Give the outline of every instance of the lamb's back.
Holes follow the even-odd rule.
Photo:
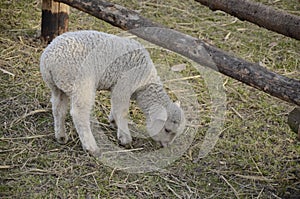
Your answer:
[[[78,84],[86,79],[93,79],[96,87],[101,87],[101,89],[109,89],[118,79],[122,73],[144,62],[152,62],[148,53],[141,44],[133,40],[127,39],[104,33],[95,31],[78,31],[76,32],[69,32],[61,35],[54,39],[45,50],[41,57],[41,70],[44,80],[49,84],[54,84],[65,92],[72,92],[77,83]]]

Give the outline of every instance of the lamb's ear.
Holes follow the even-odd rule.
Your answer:
[[[161,130],[164,126],[167,119],[167,113],[166,109],[163,106],[159,105],[154,105],[153,107],[152,105],[149,111],[149,116],[147,124],[147,129],[151,137],[152,136],[157,135]]]
[[[176,101],[173,103],[179,107],[181,106],[181,105],[180,101]]]

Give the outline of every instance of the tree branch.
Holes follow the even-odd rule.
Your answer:
[[[253,23],[257,25],[284,35],[295,39],[300,40],[300,17],[295,15],[289,14],[280,10],[276,10],[268,6],[264,5],[260,3],[252,2],[248,0],[195,0],[198,2],[208,7],[212,10],[221,10],[242,20],[246,20]]]

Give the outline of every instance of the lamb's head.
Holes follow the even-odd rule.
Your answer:
[[[161,105],[156,104],[150,107],[149,116],[148,114],[147,123],[147,130],[152,138],[154,140],[159,143],[164,147],[166,147],[171,144],[177,136],[181,134],[184,130],[185,126],[185,118],[183,110],[180,107],[179,103],[175,102],[176,103],[170,103],[166,108]]]

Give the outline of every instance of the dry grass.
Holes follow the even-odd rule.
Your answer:
[[[211,103],[204,80],[190,77],[189,81],[196,93],[201,107],[201,126],[191,147],[182,157],[162,171],[143,174],[129,174],[121,170],[106,166],[96,159],[83,151],[70,118],[66,121],[71,138],[67,145],[60,145],[54,140],[53,123],[49,99],[49,90],[42,81],[39,71],[39,57],[45,46],[37,38],[40,27],[40,1],[6,1],[0,2],[0,53],[0,173],[0,198],[7,198],[297,198],[300,194],[300,145],[286,123],[286,117],[293,106],[224,76],[224,86],[228,100],[227,105],[225,126],[217,145],[211,153],[197,163],[192,162],[196,158],[210,119]],[[262,29],[249,23],[240,21],[222,12],[213,12],[193,1],[133,1],[115,0],[115,2],[125,5],[156,21],[205,40],[237,56],[253,62],[259,62],[272,70],[284,75],[299,79],[300,71],[299,41],[294,40]],[[119,33],[118,29],[73,9],[71,15],[70,30],[94,29],[112,33]],[[298,1],[282,0],[260,0],[262,2],[298,15],[300,9]],[[106,116],[109,110],[108,100],[105,93],[97,99],[95,113],[102,123],[107,124]],[[153,59],[158,62],[165,61],[171,66],[183,62],[179,56],[161,57],[153,52]],[[188,67],[182,74],[186,77],[196,76],[200,74]],[[132,147],[140,147],[144,141],[137,140]],[[150,150],[151,144],[146,144],[146,150]],[[115,136],[109,137],[114,142]],[[139,111],[134,109],[133,114]]]

